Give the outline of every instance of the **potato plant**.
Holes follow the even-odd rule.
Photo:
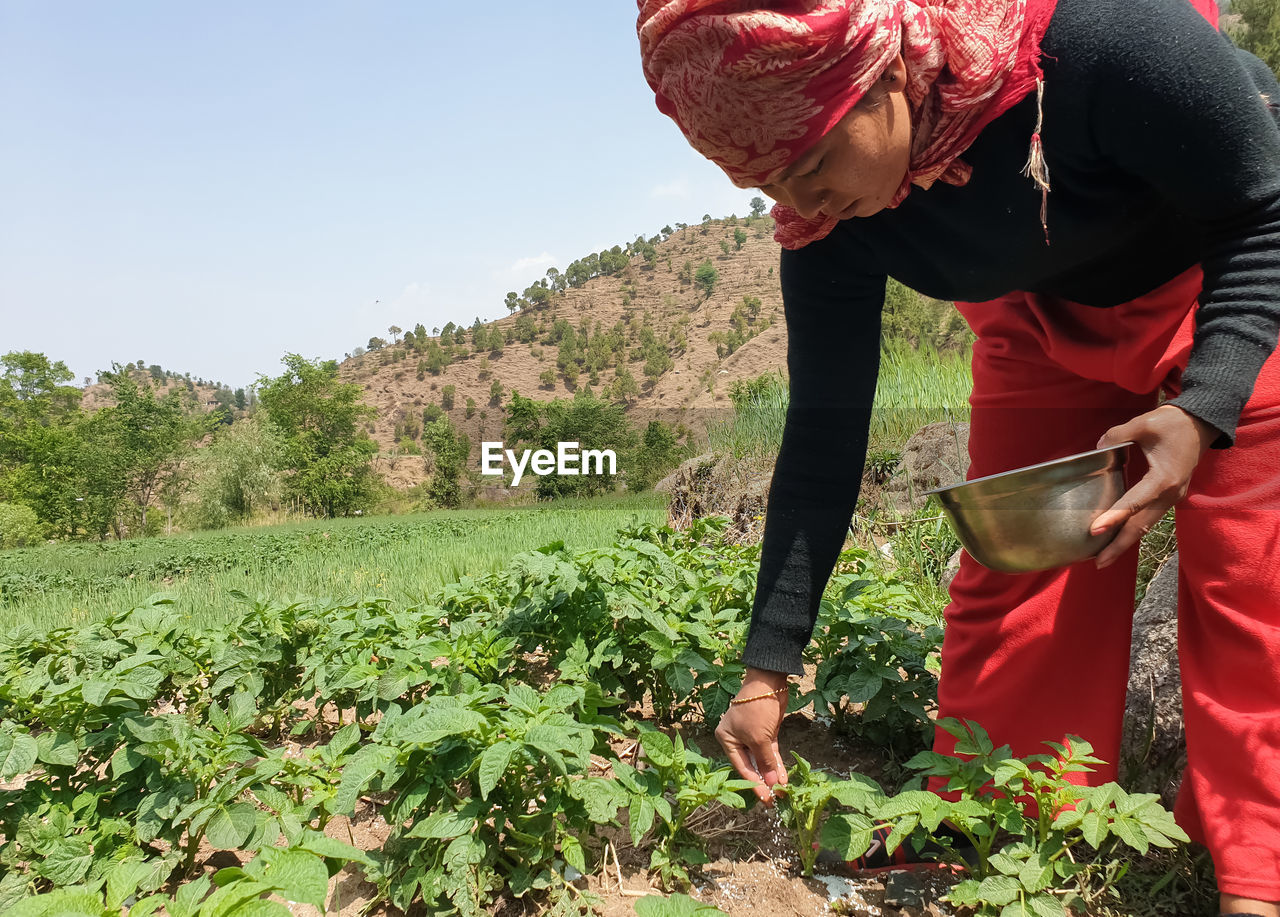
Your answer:
[[[442,914],[485,915],[512,897],[581,917],[594,903],[567,880],[600,864],[605,832],[625,824],[668,888],[687,887],[707,852],[694,827],[708,808],[747,806],[749,784],[666,728],[689,716],[715,721],[737,689],[759,550],[723,543],[723,521],[705,520],[683,533],[641,524],[622,530],[611,550],[570,551],[558,542],[516,558],[500,573],[465,578],[417,601],[239,598],[238,614],[213,626],[178,615],[163,597],[83,627],[0,633],[0,779],[14,781],[0,796],[0,913],[117,915],[126,901],[142,916],[162,909],[174,917],[256,917],[283,912],[277,898],[324,906],[324,882],[346,863],[358,863],[389,904]],[[1032,908],[1070,901],[1059,882],[1074,878],[1066,851],[1084,844],[1109,851],[1111,841],[1169,843],[1177,836],[1150,801],[1109,790],[1077,795],[1074,808],[1032,822],[978,792],[987,782],[1059,799],[1051,762],[1015,762],[971,732],[964,759],[913,758],[922,773],[943,773],[962,790],[963,806],[915,790],[887,798],[867,780],[836,781],[799,762],[785,806],[808,872],[816,843],[852,854],[866,848],[873,825],[892,825],[891,843],[916,842],[947,817],[971,833],[982,853],[972,885],[957,888],[957,899],[990,908],[1003,896]],[[826,598],[812,658],[819,668],[818,690],[798,702],[835,715],[847,731],[884,743],[901,732],[920,742],[932,697],[939,630],[905,584],[876,577],[863,553],[847,551]],[[359,851],[322,834],[333,818],[372,802],[392,829],[380,850]],[[244,866],[196,879],[202,843],[250,858]],[[644,755],[637,762],[619,761],[610,742],[637,735]],[[1023,882],[1042,860],[1052,866],[1054,885]],[[670,913],[711,913],[673,896]],[[657,727],[631,719],[647,703],[656,711]],[[1084,766],[1088,749],[1072,745],[1072,766]],[[287,553],[329,550],[292,541]]]

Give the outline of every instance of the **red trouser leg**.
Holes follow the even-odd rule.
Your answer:
[[[1074,776],[1100,783],[1115,778],[1128,668],[1137,550],[1100,572],[1088,561],[1049,571],[1011,575],[987,570],[966,554],[951,587],[952,601],[946,610],[938,716],[977,720],[998,745],[1008,743],[1016,756],[1049,752],[1042,742],[1077,735],[1093,744],[1096,755],[1110,763],[1100,773]],[[1111,329],[1082,326],[1067,332],[1032,312],[1028,299],[1018,294],[994,302],[959,306],[979,337],[973,355],[969,478],[974,478],[1094,448],[1103,431],[1155,407],[1155,391],[1138,394],[1063,366],[1059,361],[1088,364],[1077,367],[1097,377],[1111,375],[1112,350],[1092,346],[1106,341]],[[934,750],[950,754],[955,738],[938,728]],[[1103,310],[1094,310],[1083,319],[1113,320]]]
[[[1241,419],[1233,447],[1208,452],[1197,467],[1188,495],[1176,509],[1179,550],[1179,645],[1188,763],[1174,812],[1180,825],[1211,850],[1221,892],[1266,901],[1280,901],[1280,355],[1266,363]]]
[[[1189,762],[1175,811],[1180,826],[1211,850],[1221,892],[1263,900],[1280,900],[1280,549],[1280,352],[1266,364],[1239,424],[1234,447],[1205,454],[1177,511],[1180,552],[1179,645]],[[1077,734],[1089,741],[1108,766],[1077,778],[1092,785],[1115,779],[1128,666],[1135,551],[1102,572],[1087,561],[1056,571],[1018,575],[994,574],[965,556],[947,609],[939,715],[975,719],[1018,756],[1046,751],[1040,742]],[[1175,391],[1190,346],[1193,300],[1199,289],[1199,272],[1190,271],[1154,292],[1115,309],[1099,310],[1017,294],[994,302],[960,306],[976,333],[970,478],[1090,448],[1104,430],[1152,408],[1160,385]],[[949,754],[955,739],[938,729],[934,749]],[[1130,469],[1131,484],[1145,470],[1139,458]]]

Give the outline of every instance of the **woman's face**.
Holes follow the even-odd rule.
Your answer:
[[[852,110],[773,182],[759,189],[778,202],[793,208],[808,220],[823,215],[841,220],[874,215],[885,207],[900,188],[908,168],[911,136],[909,112],[905,94],[905,66],[900,55]]]

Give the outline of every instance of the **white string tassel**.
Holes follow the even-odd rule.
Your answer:
[[[1043,111],[1042,106],[1044,90],[1044,79],[1037,79],[1037,121],[1031,140],[1028,160],[1022,171],[1023,175],[1031,178],[1040,189],[1042,195],[1040,217],[1045,236],[1046,244],[1049,244],[1049,234],[1047,224],[1047,195],[1050,190],[1049,179],[1049,171],[1043,150],[1041,135],[1043,120]]]

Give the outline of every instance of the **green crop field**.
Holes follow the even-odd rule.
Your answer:
[[[413,602],[448,582],[498,569],[514,554],[558,541],[577,549],[610,545],[617,530],[633,521],[661,524],[665,519],[665,497],[648,494],[502,509],[443,511],[395,518],[326,520],[285,526],[236,529],[174,537],[53,545],[0,552],[0,627],[18,623],[43,628],[93,621],[143,603],[155,592],[173,599],[175,612],[205,624],[225,619],[236,605],[232,591],[279,600],[299,595],[340,599],[385,597]]]

